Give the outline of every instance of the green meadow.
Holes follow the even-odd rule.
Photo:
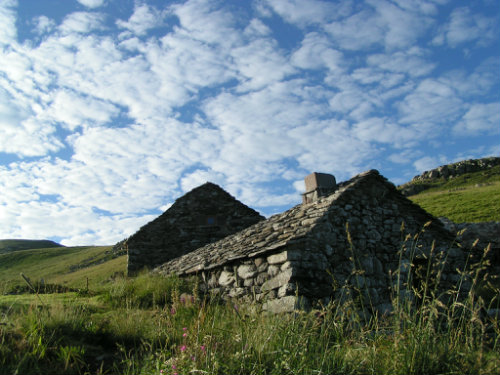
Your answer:
[[[457,223],[468,222],[500,221],[500,165],[489,170],[473,173],[469,173],[446,181],[441,179],[431,180],[417,183],[428,184],[428,189],[418,194],[408,197],[413,201],[435,216],[437,217],[444,216]]]

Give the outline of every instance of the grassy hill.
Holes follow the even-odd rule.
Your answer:
[[[106,280],[116,273],[125,272],[126,268],[126,255],[114,258],[110,246],[103,247],[67,247],[35,249],[9,252],[0,255],[0,294],[8,293],[17,287],[26,285],[19,273],[23,273],[33,281],[44,279],[44,283],[54,283],[73,288],[85,288],[89,279],[89,287],[93,289],[99,289]]]
[[[63,247],[63,246],[55,242],[48,240],[35,240],[13,239],[5,239],[0,241],[0,254],[12,251],[24,250],[29,249],[48,248]]]
[[[437,217],[444,216],[457,223],[466,222],[500,221],[500,165],[488,170],[472,173],[467,173],[449,180],[443,179],[431,179],[415,182],[415,184],[420,184],[425,185],[425,190],[415,195],[407,197],[419,205],[432,214]]]

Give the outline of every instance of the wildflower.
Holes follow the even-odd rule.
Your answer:
[[[184,352],[187,348],[186,345],[182,345],[180,349],[182,351],[180,352]]]
[[[206,347],[203,345],[201,345],[200,348],[205,354],[206,351]]]
[[[170,315],[175,315],[176,313],[176,312],[175,308],[171,308],[170,313],[172,314]]]
[[[173,365],[171,366],[173,370],[177,369],[176,365]]]
[[[182,327],[183,331],[187,331],[187,327],[183,327],[183,329]]]
[[[183,333],[183,337],[187,337],[187,333]]]

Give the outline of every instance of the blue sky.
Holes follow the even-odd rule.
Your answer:
[[[333,173],[339,182],[373,167],[397,185],[421,172],[457,160],[500,155],[500,3],[496,0],[382,0],[348,1],[290,0],[221,1],[205,0],[174,1],[82,0],[1,0],[0,9],[0,238],[50,238],[66,245],[111,244],[126,237],[169,207],[182,194],[207,181],[217,183],[244,203],[266,215],[281,212],[300,202],[304,176],[313,171]]]

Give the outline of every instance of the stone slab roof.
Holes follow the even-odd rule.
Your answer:
[[[312,203],[298,205],[283,213],[275,215],[250,227],[216,242],[209,244],[181,257],[169,261],[157,268],[156,271],[164,274],[175,273],[180,275],[194,273],[215,268],[239,259],[256,257],[262,254],[277,251],[287,245],[304,240],[322,220],[331,208],[352,192],[360,190],[375,189],[372,194],[377,194],[377,187],[381,187],[394,196],[395,201],[399,201],[410,207],[412,217],[418,217],[424,223],[435,218],[400,194],[392,183],[382,176],[375,170],[371,170],[358,175],[347,181],[339,184],[337,190],[333,193]]]

